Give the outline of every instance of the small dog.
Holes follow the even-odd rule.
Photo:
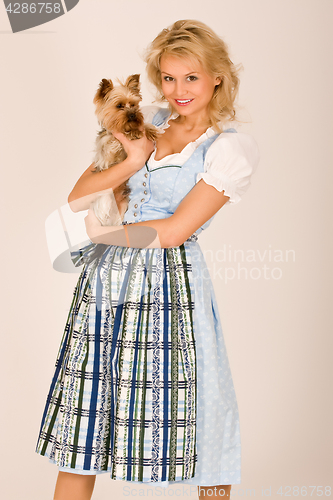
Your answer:
[[[154,126],[146,123],[138,105],[142,99],[140,92],[140,74],[135,74],[128,77],[125,83],[115,87],[111,80],[102,79],[93,101],[96,106],[95,112],[102,128],[98,133],[95,145],[95,171],[99,172],[109,168],[123,161],[127,156],[121,143],[112,134],[112,130],[121,132],[130,140],[140,139],[145,134],[149,140],[156,141],[160,131]],[[103,226],[112,225],[121,225],[128,206],[130,190],[126,181],[110,193],[101,195],[93,202],[92,207],[96,216]]]

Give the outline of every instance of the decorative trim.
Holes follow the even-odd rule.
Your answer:
[[[182,166],[174,165],[166,165],[159,167],[156,168],[152,170],[149,170],[148,165],[147,167],[147,163],[146,162],[146,167],[149,173],[150,173],[163,168],[171,168],[173,167],[178,168],[182,168]]]

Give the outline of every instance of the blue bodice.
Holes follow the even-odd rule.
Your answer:
[[[147,164],[130,178],[128,183],[131,190],[129,205],[123,222],[127,224],[149,220],[163,219],[172,215],[182,200],[195,185],[197,174],[204,171],[204,167],[205,157],[209,147],[218,138],[219,133],[210,137],[200,144],[184,164],[180,166],[174,164],[168,165],[158,166],[150,170]],[[170,113],[167,109],[161,109],[154,118],[153,125],[160,126]],[[195,232],[198,234],[209,226],[215,215]],[[237,132],[233,129],[228,129],[228,132]]]

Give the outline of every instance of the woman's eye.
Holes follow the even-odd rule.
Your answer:
[[[189,81],[194,81],[198,79],[196,76],[192,75],[191,75],[188,77]]]
[[[169,82],[173,80],[173,78],[169,76],[165,76],[164,79],[165,81]]]

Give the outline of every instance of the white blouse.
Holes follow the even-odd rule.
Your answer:
[[[238,133],[221,133],[209,148],[205,157],[204,172],[197,175],[196,182],[202,179],[208,184],[214,186],[218,191],[223,192],[230,199],[224,204],[236,203],[240,201],[243,195],[250,185],[250,179],[257,167],[260,159],[259,151],[257,143],[251,135],[244,133],[236,132]],[[209,129],[196,140],[187,144],[183,150],[179,153],[168,155],[160,160],[155,160],[156,149],[148,159],[148,167],[152,169],[158,166],[171,165],[175,165],[182,166],[189,158],[198,146],[210,137],[217,134],[211,126]],[[155,106],[147,106],[142,109],[146,123],[151,123],[154,116],[160,108]],[[169,116],[165,122],[160,128],[163,130],[170,126],[168,122],[172,119],[176,118],[179,114],[174,113]],[[228,122],[223,125],[223,130],[230,128],[235,128],[234,122]]]

